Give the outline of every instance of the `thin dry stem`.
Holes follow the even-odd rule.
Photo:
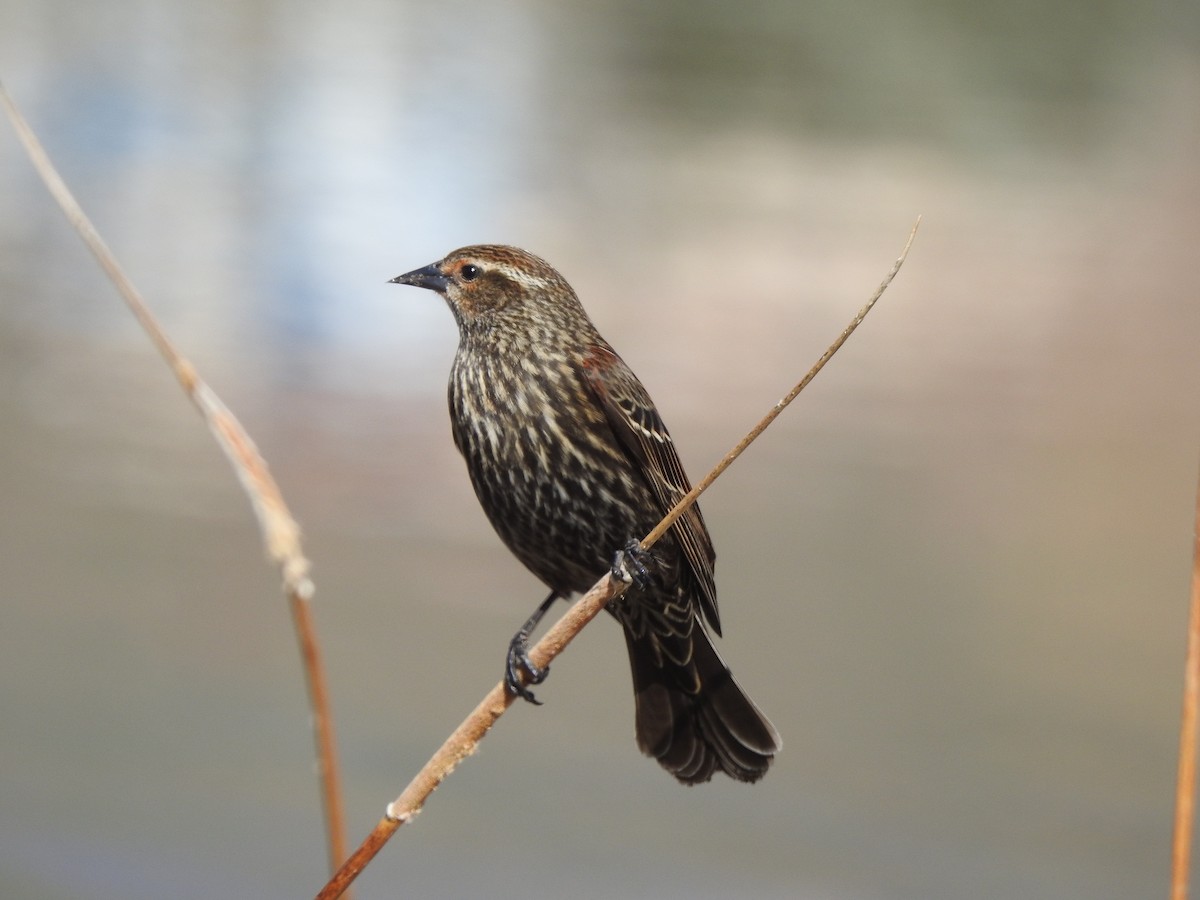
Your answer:
[[[685,495],[647,536],[641,543],[646,550],[664,535],[679,517],[741,454],[778,416],[814,378],[862,322],[902,267],[914,240],[921,221],[918,215],[901,253],[875,292],[849,324],[807,373],[759,422],[746,436],[719,461],[716,466]]]
[[[446,740],[404,790],[387,808],[385,814],[361,845],[319,893],[318,900],[329,900],[339,897],[400,827],[416,817],[429,797],[462,761],[474,753],[479,743],[516,698],[505,689],[504,683],[498,683]],[[604,607],[609,601],[623,593],[627,585],[606,574],[563,616],[529,652],[530,659],[538,667],[546,667]]]
[[[1186,900],[1188,895],[1194,815],[1196,765],[1197,725],[1200,689],[1200,484],[1198,484],[1194,528],[1194,551],[1182,711],[1172,857],[1171,900]]]
[[[333,718],[317,632],[309,600],[293,591],[288,591],[288,600],[301,653],[306,686],[313,721],[312,726],[326,834],[327,857],[330,871],[335,873],[347,858],[347,842],[346,821]]]
[[[398,797],[386,808],[386,814],[346,863],[317,895],[317,900],[332,900],[340,896],[401,826],[415,818],[430,795],[463,760],[474,753],[477,746],[514,699],[500,682],[480,703],[443,744]],[[918,216],[901,254],[875,293],[801,381],[687,494],[683,497],[642,541],[643,548],[650,548],[710,484],[758,437],[807,385],[845,342],[866,316],[901,268],[914,239],[920,220]],[[551,629],[530,651],[530,658],[537,667],[544,668],[566,647],[579,631],[613,599],[622,594],[628,585],[605,574]]]
[[[313,720],[327,830],[330,867],[335,872],[345,858],[346,843],[342,795],[327,688],[309,602],[315,589],[309,575],[310,565],[301,548],[299,527],[289,511],[262,455],[238,420],[177,350],[57,172],[41,144],[1,83],[0,100],[28,155],[44,183],[174,373],[183,388],[201,414],[251,501],[270,559],[279,567],[301,650]]]

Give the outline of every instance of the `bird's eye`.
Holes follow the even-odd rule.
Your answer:
[[[482,270],[479,266],[472,264],[465,264],[460,270],[460,275],[463,281],[470,282],[476,280],[482,274]]]

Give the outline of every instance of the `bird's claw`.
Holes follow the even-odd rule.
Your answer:
[[[521,698],[534,705],[542,705],[528,686],[540,684],[548,677],[549,666],[539,667],[532,662],[527,651],[528,635],[519,631],[510,642],[507,656],[504,681],[507,691],[513,695]]]
[[[614,557],[611,569],[612,577],[626,584],[632,584],[641,589],[649,587],[652,582],[652,575],[646,563],[650,556],[650,551],[643,547],[637,539],[631,539],[623,549],[617,551]]]

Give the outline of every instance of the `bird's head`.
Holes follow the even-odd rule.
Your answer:
[[[435,291],[445,298],[464,334],[500,321],[535,323],[547,319],[563,321],[585,316],[572,288],[556,270],[541,258],[515,247],[499,245],[476,245],[455,250],[439,261],[391,279],[391,283],[415,286]]]

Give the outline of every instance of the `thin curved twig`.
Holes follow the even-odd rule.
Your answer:
[[[309,575],[310,563],[302,552],[299,527],[290,513],[263,457],[242,425],[172,343],[51,162],[42,145],[1,83],[0,101],[38,174],[72,225],[101,266],[201,414],[250,499],[271,561],[279,567],[300,647],[312,717],[326,827],[330,869],[335,872],[346,856],[344,806],[326,680],[311,610],[314,587]]]

